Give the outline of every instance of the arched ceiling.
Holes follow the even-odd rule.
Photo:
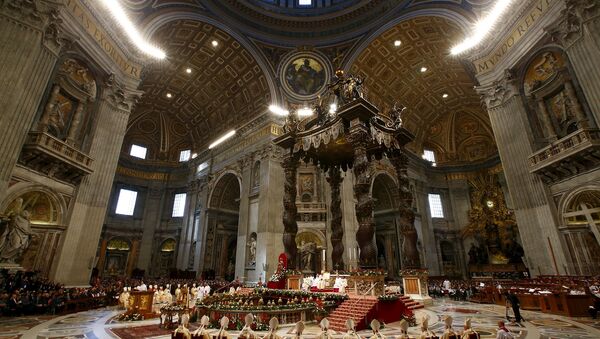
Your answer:
[[[166,51],[168,58],[163,61],[146,66],[140,89],[144,91],[144,95],[131,114],[122,152],[127,153],[131,144],[136,143],[148,147],[147,159],[161,161],[178,161],[179,152],[185,149],[200,150],[225,131],[236,127],[263,112],[271,101],[271,95],[265,75],[255,59],[242,45],[226,32],[206,23],[190,20],[177,20],[165,24],[156,31],[151,40]],[[212,45],[213,39],[219,43],[216,47]],[[186,72],[187,67],[191,69],[191,73]]]
[[[400,23],[374,39],[358,56],[350,66],[350,73],[366,77],[365,84],[367,99],[384,111],[388,111],[397,102],[409,107],[403,118],[406,127],[416,135],[416,141],[410,145],[418,155],[424,147],[435,149],[438,164],[457,165],[485,160],[497,154],[488,116],[481,106],[479,97],[473,89],[475,83],[459,60],[449,55],[450,46],[460,40],[464,35],[458,27],[447,19],[439,17],[418,17]],[[400,39],[401,45],[397,47],[393,43]],[[421,67],[426,67],[427,71],[421,73]],[[443,98],[443,94],[448,94],[448,98]]]

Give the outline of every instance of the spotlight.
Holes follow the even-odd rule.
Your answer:
[[[235,130],[231,130],[212,143],[210,144],[208,148],[211,149],[215,147],[220,144],[234,135],[235,135],[236,131]]]
[[[194,159],[199,155],[197,153],[193,153],[191,156],[192,159]]]
[[[166,93],[166,97],[168,98],[172,98],[172,94],[170,93]]]
[[[288,111],[278,106],[274,105],[270,105],[269,108],[269,110],[273,113],[277,115],[284,116],[288,115],[289,113]]]
[[[219,43],[218,42],[217,40],[213,40],[211,43],[213,47],[217,47]]]
[[[421,73],[423,73],[427,71],[428,70],[427,67],[421,67],[420,70]]]
[[[192,73],[192,69],[191,68],[187,68],[186,71],[186,73],[191,74]]]
[[[401,45],[401,41],[399,40],[395,40],[394,42],[394,46],[397,47],[399,47]]]
[[[442,96],[442,98],[447,98],[449,95],[446,93],[445,92]]]
[[[303,108],[297,110],[298,117],[299,116],[309,116],[313,114],[313,110],[307,107],[303,107]]]

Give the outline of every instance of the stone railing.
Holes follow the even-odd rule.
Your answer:
[[[44,132],[30,132],[25,142],[25,146],[32,146],[41,148],[46,152],[54,155],[61,160],[65,160],[76,163],[77,165],[87,169],[88,169],[91,174],[91,167],[93,160],[92,158],[62,141]]]
[[[303,202],[296,202],[296,203],[299,213],[300,211],[305,212],[322,212],[327,210],[326,204],[324,203]]]
[[[596,129],[580,129],[556,141],[536,152],[529,157],[530,172],[536,172],[546,167],[554,164],[558,165],[559,162],[575,156],[583,155],[584,151],[592,150],[595,148],[600,147],[600,130]]]

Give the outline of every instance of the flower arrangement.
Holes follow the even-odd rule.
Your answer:
[[[119,321],[139,321],[144,320],[144,316],[142,314],[136,313],[123,313],[125,314],[121,314],[117,319]]]
[[[382,302],[391,302],[399,300],[399,296],[396,294],[387,294],[389,295],[384,295],[378,296],[378,300]]]

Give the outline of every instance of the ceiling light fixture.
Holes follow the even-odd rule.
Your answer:
[[[170,93],[166,93],[166,97],[168,98],[172,98],[172,94]]]
[[[218,42],[217,40],[213,40],[211,43],[213,47],[217,47],[219,43]]]
[[[421,73],[423,73],[427,71],[429,69],[426,67],[421,67],[420,70]]]
[[[186,73],[191,74],[192,73],[192,69],[191,68],[187,68],[186,71]]]
[[[446,93],[445,92],[442,96],[442,98],[447,98],[449,95]]]
[[[145,40],[128,17],[122,6],[120,4],[118,0],[102,0],[102,2],[131,40],[140,51],[153,57],[159,59],[164,59],[166,56],[165,52]]]
[[[472,48],[481,42],[488,33],[492,30],[499,20],[502,15],[506,11],[513,0],[497,0],[495,4],[490,11],[487,16],[478,21],[475,25],[473,34],[451,49],[451,55],[457,55]]]
[[[401,41],[399,40],[395,40],[394,42],[394,46],[397,47],[399,47],[401,45]]]
[[[298,117],[299,116],[311,116],[313,114],[313,110],[305,106],[305,107],[302,108],[297,110]]]
[[[289,114],[289,111],[286,110],[278,106],[274,105],[270,105],[269,108],[270,111],[276,115],[285,116]]]
[[[236,132],[235,130],[231,130],[224,135],[217,139],[217,140],[210,144],[208,148],[211,149],[215,147],[223,142],[228,139],[232,137]]]

